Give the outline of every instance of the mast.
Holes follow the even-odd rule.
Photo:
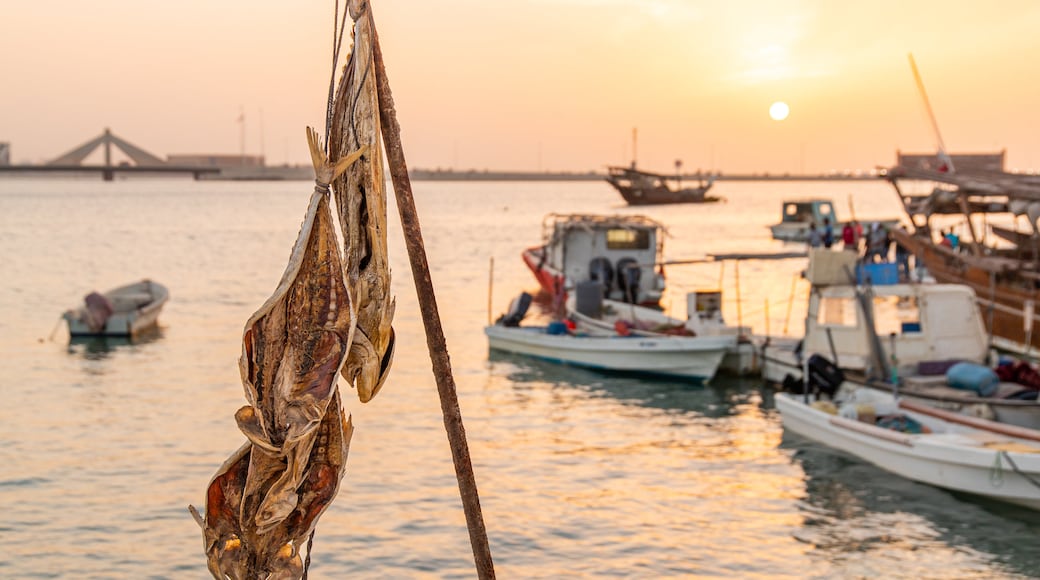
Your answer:
[[[634,127],[632,130],[632,157],[631,168],[634,170],[637,166],[637,128]]]
[[[915,82],[920,93],[934,133],[937,141],[938,153],[938,157],[945,166],[945,172],[954,173],[954,166],[952,160],[947,152],[932,108],[926,92],[924,84],[914,59],[912,53],[908,53],[909,62],[914,76]]]

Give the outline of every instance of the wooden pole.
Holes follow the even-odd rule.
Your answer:
[[[787,337],[789,329],[789,322],[792,310],[795,292],[798,278],[796,274],[792,279],[791,291],[788,302],[786,315],[783,330],[783,335]]]
[[[768,296],[764,301],[764,308],[765,330],[765,334],[768,338],[770,328],[769,303]]]
[[[380,113],[380,120],[390,172],[400,215],[404,236],[426,333],[429,352],[440,398],[444,423],[450,446],[468,528],[478,578],[482,580],[494,580],[495,574],[463,423],[444,335],[439,315],[428,263],[400,136],[400,129],[376,29],[373,23],[372,30],[373,53]]]
[[[742,298],[740,289],[739,260],[734,262],[735,278],[735,286],[737,297],[737,308],[738,328],[742,328]]]
[[[491,256],[490,259],[489,274],[488,297],[488,325],[490,326],[492,323],[492,307],[493,285],[494,261],[494,256]]]

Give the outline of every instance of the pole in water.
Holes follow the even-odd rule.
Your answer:
[[[737,296],[737,310],[738,328],[742,328],[742,306],[741,304],[742,300],[740,288],[739,260],[736,260],[734,265],[735,275],[735,288]]]
[[[494,264],[494,256],[490,256],[488,294],[488,309],[487,314],[489,327],[492,323],[492,302],[493,286]]]
[[[789,330],[789,322],[791,315],[794,297],[798,280],[798,276],[796,274],[792,279],[791,290],[787,306],[787,310],[785,320],[783,331],[783,335],[787,337]]]
[[[765,334],[768,338],[770,329],[769,310],[769,302],[768,298],[764,298],[764,310],[765,330]]]
[[[427,342],[434,374],[466,519],[478,578],[482,580],[494,580],[495,574],[463,423],[434,291],[402,145],[399,125],[376,28],[373,21],[372,32],[373,55],[380,112],[380,122],[385,139],[385,149],[402,225],[404,239],[410,262],[427,338]]]

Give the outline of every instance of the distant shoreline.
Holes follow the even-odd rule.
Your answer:
[[[96,178],[103,173],[144,176],[171,175],[173,170],[188,174],[195,170],[200,172],[199,179],[226,181],[256,181],[309,180],[313,178],[313,169],[307,166],[279,166],[229,169],[217,171],[213,168],[168,168],[162,169],[128,166],[110,168],[85,166],[81,167],[15,166],[0,166],[0,176],[47,177],[59,173],[64,177]],[[590,172],[531,172],[517,171],[414,169],[408,173],[413,181],[601,181],[606,179],[606,173]],[[876,175],[861,171],[854,173],[806,174],[773,174],[768,172],[744,174],[685,174],[682,179],[694,182],[712,177],[717,181],[864,181],[882,179]],[[202,176],[203,171],[211,172]]]
[[[417,181],[597,181],[606,179],[606,174],[593,172],[580,173],[570,172],[509,172],[482,170],[457,171],[453,170],[434,170],[416,169],[410,171],[410,178]],[[714,174],[715,181],[862,181],[883,179],[879,176],[868,174],[788,174],[754,173],[750,174]],[[681,176],[683,180],[697,181],[707,179],[713,176],[706,174],[689,174]]]

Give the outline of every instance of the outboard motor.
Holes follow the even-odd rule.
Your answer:
[[[506,313],[501,316],[496,320],[495,324],[503,326],[512,327],[518,326],[527,313],[532,301],[532,296],[526,292],[522,292],[517,298],[513,299]]]
[[[617,280],[619,288],[622,293],[623,302],[634,303],[638,302],[639,294],[639,284],[641,276],[641,270],[639,266],[638,261],[632,258],[623,258],[617,261]]]
[[[840,386],[844,381],[844,373],[840,368],[830,361],[819,354],[814,354],[809,357],[808,363],[809,379],[809,384],[812,391],[820,394],[824,394],[833,399],[834,395]]]
[[[578,313],[599,320],[602,316],[604,293],[603,284],[598,281],[594,281],[590,280],[577,284],[575,290],[575,309]]]
[[[614,272],[613,267],[609,259],[601,256],[591,260],[589,266],[589,280],[599,282],[603,287],[603,296],[607,296],[611,290],[614,276]]]

